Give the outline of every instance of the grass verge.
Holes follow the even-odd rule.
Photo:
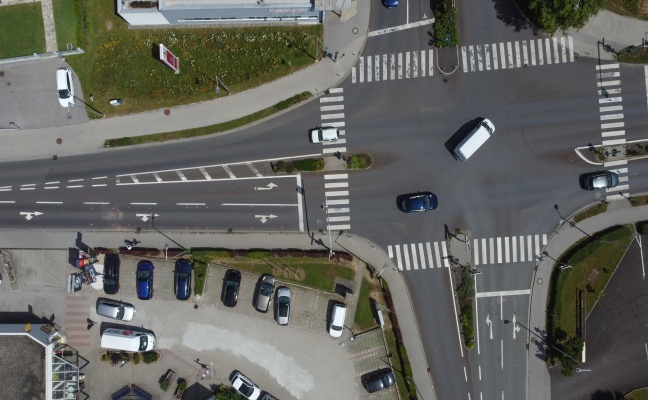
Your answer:
[[[372,163],[372,158],[369,154],[363,153],[359,153],[361,154],[357,154],[351,155],[346,157],[347,169],[366,169],[371,167]]]
[[[547,323],[550,342],[557,345],[564,343],[570,338],[577,335],[578,310],[577,305],[577,293],[582,291],[585,295],[585,317],[589,314],[594,307],[598,298],[603,295],[603,291],[614,272],[632,240],[633,229],[631,225],[613,227],[595,234],[578,242],[557,259],[559,263],[571,265],[571,268],[559,269],[554,267],[551,280],[548,304],[548,319]]]
[[[608,207],[608,203],[599,203],[584,210],[580,212],[573,217],[575,223],[581,222],[586,219],[606,212]]]
[[[32,55],[34,53],[44,53],[46,49],[44,28],[40,1],[35,3],[20,4],[0,7],[0,58],[7,58]]]
[[[644,388],[640,389],[636,389],[632,391],[624,397],[624,400],[648,400],[648,390],[647,388]]]
[[[74,48],[80,47],[77,42],[76,28],[77,24],[77,20],[75,12],[75,5],[74,1],[68,0],[53,0],[53,10],[57,42],[57,49],[60,51],[67,50],[67,44],[71,43]]]
[[[374,317],[372,306],[372,302],[376,300],[374,298],[379,292],[378,280],[369,281],[367,274],[363,278],[362,282],[354,319],[354,332],[357,333],[364,332],[378,326]]]
[[[177,131],[139,136],[125,137],[106,140],[103,147],[119,147],[150,143],[163,142],[171,140],[183,139],[204,136],[227,131],[240,127],[265,118],[291,106],[299,103],[311,97],[311,92],[303,92],[279,103],[273,106],[241,118],[218,124],[208,126]]]

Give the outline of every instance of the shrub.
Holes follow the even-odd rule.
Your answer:
[[[471,298],[475,295],[474,288],[474,280],[472,275],[467,271],[463,269],[462,275],[462,279],[461,283],[457,286],[457,293],[460,297],[465,298]]]
[[[644,234],[648,233],[648,221],[641,221],[636,223],[636,230],[638,233],[643,235]]]
[[[156,352],[154,351],[151,351],[143,353],[143,359],[146,364],[150,364],[154,362],[158,361],[158,356]]]
[[[346,158],[347,165],[347,169],[364,169],[369,168],[372,164],[372,158],[369,154],[363,153],[352,155]]]
[[[163,380],[159,383],[160,387],[163,391],[167,391],[170,385],[170,384],[169,380],[165,380],[167,379]]]
[[[180,378],[182,379],[178,381],[178,390],[185,390],[187,387],[187,383],[184,379]]]
[[[456,9],[447,10],[442,1],[439,4],[435,11],[436,19],[434,25],[434,44],[437,48],[450,47],[456,47],[459,43],[458,32],[456,22],[457,21],[456,14]]]
[[[473,313],[473,309],[472,304],[468,304],[462,308],[460,316],[460,321],[464,338],[464,344],[468,349],[472,349],[475,345],[474,340],[474,330]]]
[[[142,360],[141,355],[140,353],[135,353],[132,360],[135,365],[138,365],[141,361]]]
[[[306,159],[300,160],[293,161],[292,165],[296,170],[303,171],[318,171],[324,168],[324,163],[322,159]],[[287,171],[288,173],[288,168]]]

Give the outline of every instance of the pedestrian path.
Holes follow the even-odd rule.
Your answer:
[[[574,62],[573,40],[571,36],[562,36],[550,38],[503,42],[498,43],[462,46],[460,50],[461,54],[462,69],[464,73],[539,66],[563,63]]]
[[[351,228],[350,221],[350,216],[348,178],[348,174],[344,173],[326,173],[324,177],[325,201],[325,209],[327,220],[327,230],[347,230]],[[327,95],[320,98],[320,106],[322,126],[333,126],[338,128],[340,137],[336,142],[323,142],[323,155],[338,154],[340,158],[347,150],[346,145],[346,133],[344,129],[345,124],[344,119],[343,88],[333,88],[329,90]]]
[[[78,293],[68,293],[66,297],[65,319],[66,321],[65,330],[67,343],[78,349],[83,347],[87,347],[91,345],[91,333],[98,334],[89,329],[89,323],[91,304],[91,297],[77,294]]]
[[[473,266],[534,261],[542,252],[547,243],[547,234],[538,235],[529,235],[497,237],[474,239],[468,243],[472,257]],[[396,262],[399,270],[403,271],[449,267],[452,256],[448,252],[445,241],[436,242],[414,243],[398,245],[388,245],[388,256]]]
[[[429,77],[433,76],[434,66],[434,50],[428,49],[426,50],[418,50],[395,53],[359,57],[357,64],[351,70],[352,83],[377,82],[382,81]]]
[[[603,64],[596,65],[596,72],[602,141],[602,146],[616,146],[626,144],[624,125],[623,101],[621,87],[621,78],[620,65],[617,63]],[[611,200],[623,197],[620,193],[629,191],[628,168],[622,166],[627,165],[627,159],[623,159],[616,161],[606,162],[604,167],[622,167],[615,169],[611,168],[610,171],[615,172],[619,175],[619,185],[606,189],[606,193],[611,193],[611,195],[606,197]],[[613,153],[607,155],[612,158],[616,155],[617,149],[605,150]]]

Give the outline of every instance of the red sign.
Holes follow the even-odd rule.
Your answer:
[[[179,59],[170,52],[163,44],[159,44],[160,52],[159,57],[161,61],[169,67],[177,74],[179,73]]]

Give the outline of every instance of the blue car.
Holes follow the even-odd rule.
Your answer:
[[[383,0],[383,5],[387,8],[395,8],[398,6],[399,0]]]
[[[142,260],[138,262],[136,270],[136,285],[137,295],[140,300],[147,300],[152,298],[154,292],[153,288],[153,284],[154,266],[150,261],[146,260]]]
[[[432,210],[436,209],[438,205],[437,196],[430,192],[418,192],[416,193],[405,194],[397,196],[397,207],[403,212],[408,213]]]
[[[186,300],[190,297],[191,293],[191,279],[192,266],[191,262],[185,259],[180,259],[175,262],[174,279],[174,291],[175,295],[178,300]]]

